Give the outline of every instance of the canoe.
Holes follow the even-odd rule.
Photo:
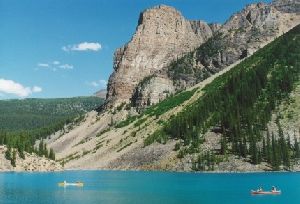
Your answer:
[[[281,191],[280,190],[274,191],[257,191],[251,190],[251,194],[254,195],[277,195],[281,194]]]
[[[69,183],[65,182],[60,182],[59,181],[58,186],[64,187],[68,186],[72,186],[83,187],[84,185],[84,183],[82,182]]]

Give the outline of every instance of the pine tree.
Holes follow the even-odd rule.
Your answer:
[[[295,143],[294,141],[294,153],[295,151],[294,155],[296,155],[293,157],[298,158],[300,158],[300,152],[299,143],[296,137],[294,139]]]
[[[262,158],[267,158],[267,149],[265,141],[265,138],[263,138],[263,142],[262,151],[262,156],[261,154]]]
[[[223,135],[221,138],[221,142],[220,140],[221,144],[221,153],[222,155],[226,155],[227,153],[227,146],[226,137]]]
[[[246,158],[248,152],[247,149],[247,143],[245,135],[243,135],[242,148],[242,153],[241,151],[242,157]]]
[[[52,148],[50,148],[49,157],[50,159],[55,160],[55,154]]]
[[[11,160],[11,165],[14,167],[16,167],[16,153],[17,155],[16,150],[13,150],[13,154]]]
[[[49,158],[49,154],[46,143],[44,143],[43,148],[43,155],[47,158]]]
[[[280,162],[278,157],[279,157],[278,153],[277,142],[276,142],[274,134],[272,132],[272,164],[273,170],[279,170]]]
[[[288,168],[290,168],[290,160],[289,149],[288,145],[290,145],[290,141],[286,141],[284,138],[284,134],[280,124],[281,123],[277,122],[278,130],[280,150],[281,159],[284,166]]]
[[[267,140],[266,144],[267,142],[266,147],[266,158],[268,163],[272,164],[273,160],[272,162],[273,159],[272,158],[272,152],[271,154],[272,150],[270,138],[270,134],[268,128],[267,130]]]
[[[38,151],[38,155],[41,156],[44,154],[44,148],[43,139],[41,139],[39,145]]]
[[[250,148],[251,160],[253,164],[258,164],[258,152],[257,148],[256,139],[254,135],[252,135],[250,139]]]
[[[288,149],[292,149],[291,140],[290,139],[290,135],[288,133],[287,144]]]
[[[25,156],[24,151],[20,150],[22,151],[19,151],[19,154],[20,158],[25,159]]]
[[[11,148],[12,147],[8,146],[6,151],[5,152],[5,157],[7,160],[11,160],[12,157],[11,152]]]
[[[259,165],[262,161],[262,151],[259,147],[258,149],[257,158],[257,162]]]

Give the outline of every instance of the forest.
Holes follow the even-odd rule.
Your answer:
[[[8,149],[6,156],[7,159],[11,160],[12,164],[15,157],[15,149],[18,152],[20,157],[24,157],[23,151],[30,152],[28,153],[35,152],[42,157],[42,155],[55,160],[55,155],[52,149],[48,150],[42,139],[38,148],[34,148],[35,140],[45,138],[55,132],[62,129],[67,124],[72,122],[79,123],[83,118],[83,114],[96,108],[103,104],[103,99],[95,97],[77,97],[75,98],[40,99],[31,98],[33,99],[22,99],[0,100],[0,145],[7,145]]]
[[[295,83],[299,81],[300,67],[300,24],[290,31],[258,51],[253,55],[226,73],[220,76],[204,88],[204,95],[194,103],[178,114],[165,124],[162,129],[154,133],[155,138],[168,138],[181,139],[184,147],[178,146],[179,152],[179,158],[189,153],[201,152],[198,147],[204,140],[203,135],[208,131],[213,130],[222,134],[221,142],[221,148],[219,152],[214,151],[206,153],[199,154],[198,160],[195,163],[194,168],[199,170],[210,169],[215,162],[215,154],[220,155],[233,154],[242,157],[250,157],[253,164],[258,164],[263,161],[269,163],[274,170],[278,170],[282,165],[286,169],[290,169],[292,162],[299,158],[299,143],[296,138],[292,144],[289,136],[284,134],[280,124],[277,120],[277,130],[270,132],[267,125],[275,108],[284,100],[288,98],[290,92],[295,88]]]

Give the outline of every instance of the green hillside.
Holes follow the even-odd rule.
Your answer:
[[[103,99],[95,97],[78,97],[74,98],[41,99],[5,100],[0,100],[0,144],[6,144],[13,147],[18,147],[21,151],[25,150],[29,152],[33,151],[33,145],[36,139],[44,138],[54,132],[63,128],[65,124],[72,122],[75,118],[78,122],[84,113],[93,110],[103,104]]]
[[[235,67],[206,86],[204,95],[182,112],[178,114],[165,124],[162,129],[154,133],[151,137],[159,141],[163,138],[169,138],[182,139],[184,142],[177,145],[176,149],[180,150],[178,157],[182,157],[186,154],[199,153],[199,156],[194,165],[195,170],[203,170],[211,167],[215,161],[216,155],[236,154],[241,157],[250,158],[252,163],[257,164],[263,161],[268,162],[276,171],[282,165],[288,170],[291,166],[293,161],[300,157],[298,140],[293,145],[289,138],[283,134],[281,124],[277,121],[278,132],[270,132],[267,128],[267,124],[271,119],[271,114],[280,103],[288,98],[290,92],[294,89],[295,85],[299,80],[300,68],[300,24],[289,32],[280,37]],[[202,135],[213,128],[222,134],[221,145],[221,151],[202,152],[199,148],[199,144],[205,140]]]

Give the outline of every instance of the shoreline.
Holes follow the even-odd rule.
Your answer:
[[[127,172],[139,172],[168,173],[182,173],[201,174],[253,174],[260,173],[258,174],[265,173],[271,173],[269,174],[276,173],[300,173],[300,170],[290,171],[283,170],[281,171],[177,171],[157,170],[153,170],[135,169],[64,169],[64,170],[44,171],[24,171],[4,170],[0,170],[0,173],[56,173],[82,171],[100,171]]]

